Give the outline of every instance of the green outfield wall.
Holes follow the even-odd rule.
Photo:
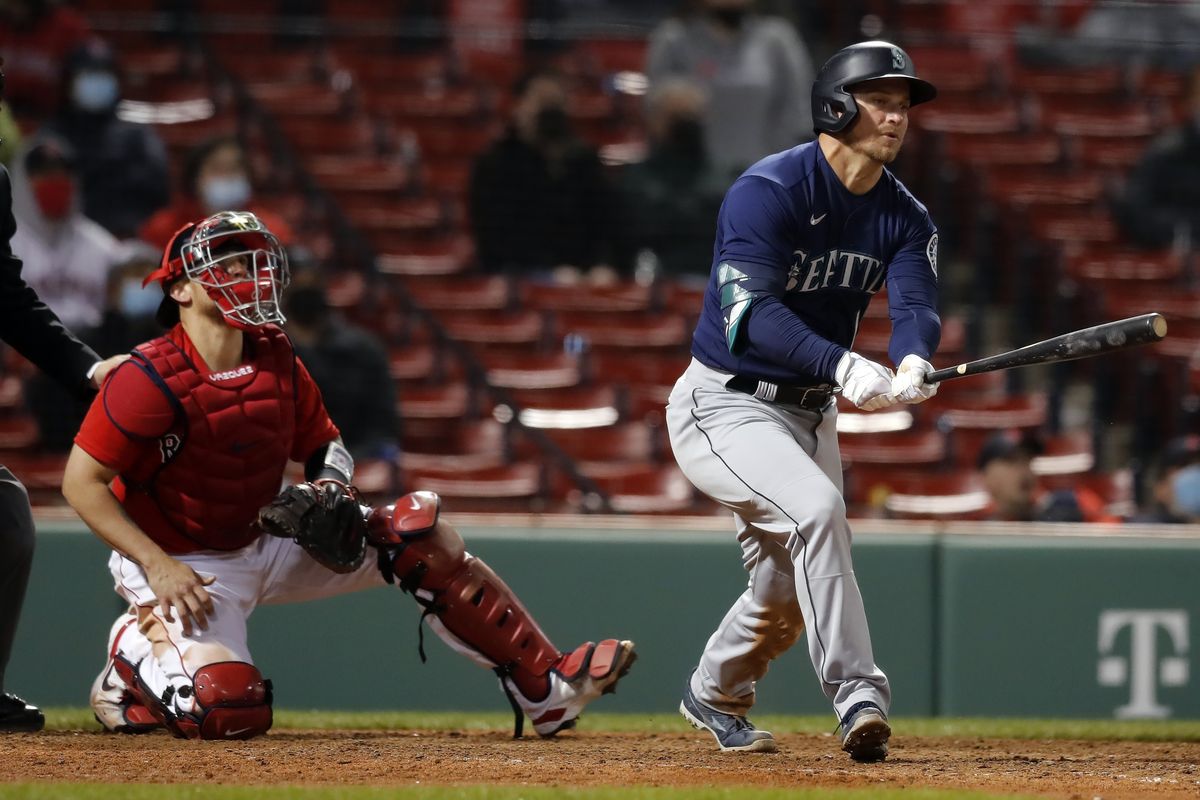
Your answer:
[[[865,522],[856,524],[855,567],[867,607],[878,661],[893,681],[894,714],[1074,717],[1200,717],[1200,661],[1195,654],[1200,605],[1200,535],[1117,536],[1084,526],[1023,529],[978,525],[933,531],[929,526]],[[635,639],[641,659],[618,693],[602,701],[606,711],[663,712],[676,707],[682,684],[716,623],[746,584],[738,547],[722,521],[527,519],[522,526],[465,518],[458,521],[470,548],[502,574],[561,647],[612,636]],[[429,663],[421,664],[417,653],[419,608],[396,589],[382,588],[350,596],[255,611],[250,623],[250,643],[258,665],[274,681],[278,705],[290,708],[385,709],[506,709],[493,676],[450,651],[431,633],[424,638]],[[84,705],[92,679],[103,665],[106,633],[121,608],[106,567],[107,550],[76,522],[40,521],[35,567],[6,687],[44,705]],[[827,710],[802,643],[778,661],[759,686],[761,713],[821,713]]]

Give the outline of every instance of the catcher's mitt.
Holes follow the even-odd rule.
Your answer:
[[[367,545],[365,520],[353,489],[331,480],[289,486],[274,500],[259,511],[258,526],[268,534],[295,540],[317,561],[334,572],[347,573],[358,569],[364,561]]]

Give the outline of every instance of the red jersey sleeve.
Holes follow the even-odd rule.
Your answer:
[[[121,473],[129,471],[147,451],[157,448],[157,438],[168,432],[174,424],[176,411],[169,398],[142,368],[135,358],[121,364],[110,374],[94,399],[75,439],[75,443],[99,462]]]
[[[297,356],[295,360],[296,430],[291,455],[292,460],[302,463],[320,447],[340,436],[340,431],[334,424],[324,406],[320,390],[303,364]]]

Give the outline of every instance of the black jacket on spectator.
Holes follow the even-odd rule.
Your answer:
[[[391,379],[387,356],[377,339],[369,333],[340,320],[324,326],[314,345],[304,345],[294,341],[296,353],[320,389],[325,406],[341,433],[343,442],[356,458],[382,457],[399,443],[395,386]]]
[[[96,353],[72,334],[26,283],[21,276],[22,262],[12,253],[10,242],[15,230],[15,222],[12,212],[10,177],[6,168],[0,165],[0,338],[60,383],[82,398],[89,397],[92,390],[85,373],[100,359]]]
[[[614,253],[613,193],[595,149],[579,141],[571,143],[562,159],[553,163],[510,131],[479,157],[473,167],[470,185],[470,215],[479,260],[484,270],[523,272],[549,269],[563,265],[586,268],[605,263],[612,264]]]
[[[1125,235],[1138,244],[1149,247],[1163,247],[1171,245],[1178,228],[1189,229],[1194,247],[1200,233],[1200,121],[1192,121],[1165,133],[1152,143],[1143,157],[1129,175],[1125,189],[1116,209],[1118,221]]]
[[[145,220],[169,202],[169,177],[166,148],[151,126],[120,120],[114,112],[93,114],[67,109],[48,125],[49,129],[69,142],[77,155],[83,211],[86,216],[98,223],[119,239],[135,238]]]

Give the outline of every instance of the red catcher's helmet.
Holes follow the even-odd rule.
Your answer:
[[[282,324],[285,320],[280,304],[283,289],[289,284],[290,276],[286,252],[278,240],[255,214],[244,211],[223,211],[183,228],[173,236],[159,268],[145,278],[144,285],[159,280],[165,289],[171,281],[184,276],[202,286],[221,311],[230,325],[245,330],[268,324]],[[159,322],[169,326],[178,320],[177,308],[159,308]],[[231,274],[230,269],[237,260],[241,262],[243,274]],[[164,298],[164,304],[177,305],[169,298]]]

